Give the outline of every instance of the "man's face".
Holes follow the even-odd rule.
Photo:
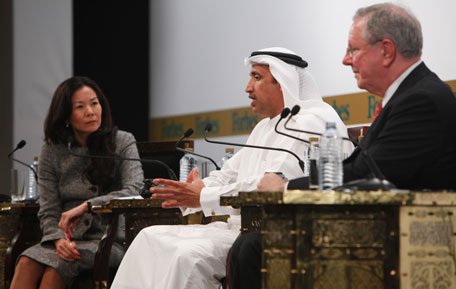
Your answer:
[[[382,61],[380,46],[378,42],[372,45],[368,45],[364,39],[362,34],[366,23],[365,18],[358,18],[353,24],[350,31],[347,51],[343,59],[343,64],[346,65],[351,66],[357,80],[358,88],[365,89],[374,94],[381,95],[382,90],[379,86],[380,80],[383,76],[381,61]]]
[[[245,91],[249,94],[249,98],[252,100],[251,105],[254,113],[266,117],[272,118],[280,114],[284,107],[284,103],[282,91],[280,85],[273,77],[269,70],[269,66],[265,65],[253,64],[250,73],[250,79],[245,89]]]

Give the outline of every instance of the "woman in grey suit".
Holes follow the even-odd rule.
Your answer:
[[[55,91],[44,125],[45,141],[41,149],[39,172],[40,207],[38,215],[43,236],[41,242],[23,252],[18,260],[11,288],[61,288],[70,287],[74,279],[83,271],[92,268],[97,247],[106,226],[106,220],[100,215],[91,213],[91,206],[103,204],[111,199],[137,194],[142,187],[143,173],[140,162],[122,161],[106,158],[84,158],[71,154],[67,146],[70,141],[73,153],[106,156],[118,156],[126,158],[139,158],[133,135],[123,131],[119,131],[113,126],[109,104],[99,86],[92,80],[86,77],[73,77],[64,81]],[[123,254],[120,244],[114,244],[110,260],[119,264]]]

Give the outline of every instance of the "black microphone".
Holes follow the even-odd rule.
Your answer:
[[[204,138],[205,140],[206,141],[210,143],[226,145],[233,146],[246,147],[253,148],[270,150],[286,152],[293,155],[298,161],[300,167],[303,172],[304,170],[304,163],[294,152],[281,148],[268,147],[252,145],[244,144],[239,144],[235,143],[225,142],[210,140],[207,138],[207,134],[211,131],[212,127],[212,123],[208,123],[205,128]]]
[[[34,174],[35,180],[38,185],[38,176],[36,171],[34,167],[21,161],[11,157],[12,154],[16,151],[23,148],[26,144],[26,142],[25,140],[21,140],[16,146],[16,148],[11,151],[8,155],[8,159],[9,159],[27,167],[27,168],[31,169]]]
[[[193,130],[192,128],[189,128],[180,139],[176,142],[175,146],[176,148],[179,147],[180,143],[186,138],[187,138],[192,135],[194,131]]]
[[[9,159],[11,155],[16,151],[22,148],[26,145],[26,141],[25,140],[21,140],[16,146],[16,148],[11,151],[8,155],[8,157]]]
[[[366,178],[358,180],[351,181],[332,189],[339,191],[350,190],[389,190],[396,189],[395,185],[388,181],[384,176],[376,163],[359,142],[357,142],[346,137],[342,137],[343,140],[354,142],[361,151],[364,160],[371,174],[370,178]],[[287,127],[287,123],[289,122],[292,117],[298,113],[300,109],[299,105],[296,105],[292,108],[290,116],[284,125],[284,128],[292,131],[310,134],[317,135],[321,136],[323,134],[315,132],[295,129]]]
[[[135,161],[153,163],[157,164],[161,166],[166,169],[167,172],[171,179],[176,180],[177,180],[177,178],[173,170],[165,163],[161,161],[157,160],[148,159],[132,158],[128,158],[117,156],[108,156],[96,155],[80,154],[72,151],[71,147],[72,143],[72,138],[70,138],[67,143],[67,148],[69,153],[74,156],[85,158],[90,158],[109,159],[125,161]],[[128,144],[125,148],[131,145],[136,143],[137,142],[133,142],[129,144]]]
[[[179,147],[178,145],[183,141],[183,139],[188,137],[194,133],[192,132],[194,132],[192,128],[189,128],[180,139],[176,142],[175,147],[176,149],[185,153],[187,153],[203,158],[207,159],[212,162],[215,166],[216,170],[220,170],[220,168],[216,163],[214,160],[209,157],[198,154],[191,151],[188,151]]]
[[[276,124],[274,129],[276,133],[277,133],[284,136],[289,137],[302,142],[309,143],[311,143],[307,140],[303,139],[285,133],[280,131],[277,129],[279,124],[282,120],[283,118],[287,117],[290,113],[290,109],[288,108],[283,108],[285,109],[281,112],[280,117]]]
[[[304,133],[321,136],[324,134],[316,132],[311,131],[301,130],[293,128],[287,127],[288,122],[290,121],[293,116],[297,114],[300,110],[300,106],[299,105],[295,105],[290,112],[290,115],[284,125],[284,128],[288,130],[297,132]],[[357,145],[359,144],[355,141],[351,139],[346,137],[342,137],[343,140],[349,141],[355,143],[355,145]]]

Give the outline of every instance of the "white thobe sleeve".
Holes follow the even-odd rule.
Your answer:
[[[228,194],[234,190],[234,189],[223,188],[230,186],[229,184],[233,185],[237,178],[240,164],[243,152],[241,149],[238,153],[234,154],[234,156],[225,163],[221,170],[212,171],[209,176],[203,179],[205,185],[200,194],[201,208],[188,208],[182,207],[180,208],[183,215],[186,215],[197,212],[202,210],[206,216],[232,214],[239,214],[239,210],[228,207],[220,207],[220,196],[224,194]],[[216,204],[217,211],[212,210],[212,204]]]
[[[227,185],[214,187],[205,187],[201,192],[200,200],[202,209],[205,215],[205,216],[218,215],[235,215],[239,214],[239,210],[228,206],[220,206],[220,196],[225,195],[223,196],[237,195],[239,191],[252,191],[256,189],[257,185],[261,178],[259,175],[254,177],[249,177],[240,182],[232,183]]]

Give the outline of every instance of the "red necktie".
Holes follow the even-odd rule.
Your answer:
[[[382,109],[382,101],[380,101],[376,108],[375,114],[374,115],[372,123],[373,122],[374,122],[377,117],[380,113]]]

